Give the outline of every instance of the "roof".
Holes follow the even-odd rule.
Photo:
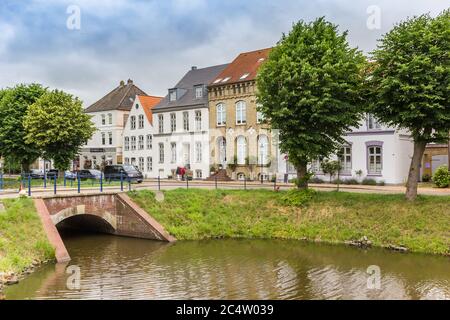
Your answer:
[[[107,111],[118,110],[125,111],[130,111],[133,105],[134,100],[137,95],[146,96],[147,94],[142,90],[135,85],[134,85],[132,80],[128,80],[126,85],[124,81],[121,81],[120,85],[105,96],[90,106],[84,112],[88,113]]]
[[[185,75],[173,89],[176,89],[179,96],[176,101],[169,101],[169,95],[166,96],[157,106],[153,108],[153,111],[162,110],[169,108],[175,108],[205,105],[203,106],[208,106],[208,97],[206,89],[201,99],[196,99],[195,94],[194,87],[200,85],[206,86],[229,65],[225,64],[199,69],[194,67],[188,72]]]
[[[149,96],[142,96],[142,95],[137,97],[139,100],[142,106],[147,118],[150,123],[153,123],[152,109],[163,99],[163,97]]]
[[[267,59],[270,52],[272,48],[268,48],[250,52],[242,53],[230,64],[229,64],[227,68],[211,81],[210,86],[217,86],[247,81],[251,81],[256,79],[257,73],[259,68],[263,62]]]

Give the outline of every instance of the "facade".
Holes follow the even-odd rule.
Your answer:
[[[133,80],[128,80],[127,83],[121,81],[120,85],[101,99],[86,109],[85,112],[90,115],[97,130],[86,146],[82,148],[78,162],[78,169],[99,169],[103,166],[109,164],[123,164],[123,131],[135,98],[137,95],[146,96],[146,93],[133,84]]]
[[[259,68],[268,56],[270,49],[265,49],[241,54],[209,84],[208,91],[209,95],[210,131],[210,161],[213,167],[226,169],[228,175],[233,179],[241,180],[246,178],[252,180],[274,177],[278,169],[279,151],[268,125],[263,124],[262,115],[257,111],[256,94],[256,76]]]
[[[201,69],[194,67],[188,72],[174,88],[169,89],[168,95],[153,109],[154,125],[155,132],[153,138],[154,157],[153,161],[154,175],[163,178],[175,177],[177,168],[184,167],[191,171],[194,179],[204,179],[208,177],[210,168],[209,157],[209,118],[207,85],[225,69],[226,65],[220,65]]]
[[[422,163],[422,167],[421,176],[423,177],[425,176],[432,177],[435,172],[440,166],[444,166],[447,165],[450,169],[450,152],[448,144],[429,144],[426,148],[423,159]]]
[[[152,108],[162,101],[162,97],[144,96],[136,96],[135,100],[124,129],[123,154],[125,164],[130,164],[136,166],[143,174],[145,178],[152,178],[157,176],[157,172],[154,169],[154,150],[153,135],[154,133]]]
[[[346,135],[345,139],[347,143],[341,147],[339,158],[343,169],[340,175],[340,180],[355,179],[361,182],[364,179],[371,179],[388,184],[404,184],[407,180],[414,148],[413,140],[409,133],[405,130],[400,130],[383,126],[371,115],[367,115],[365,120],[361,122],[360,126],[356,128]],[[322,173],[319,160],[311,164],[310,170],[319,178],[325,181],[329,181],[330,177]],[[285,160],[285,166],[289,166]]]

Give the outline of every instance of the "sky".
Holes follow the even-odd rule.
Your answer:
[[[0,88],[13,86],[18,83],[41,83],[47,87],[62,89],[80,98],[86,107],[99,99],[118,85],[120,81],[130,79],[149,95],[165,95],[192,66],[204,67],[231,62],[239,53],[274,46],[283,34],[289,32],[293,23],[300,20],[311,21],[321,16],[338,25],[340,31],[349,31],[349,44],[367,53],[376,48],[377,40],[397,23],[411,16],[429,13],[434,16],[450,6],[447,0],[223,0],[0,0]]]

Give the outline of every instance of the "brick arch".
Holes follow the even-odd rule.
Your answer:
[[[62,222],[73,217],[82,215],[87,216],[94,216],[100,218],[106,222],[116,231],[117,229],[117,220],[115,214],[106,210],[100,208],[93,213],[86,211],[86,205],[76,205],[78,206],[66,208],[56,213],[51,215],[51,219],[55,226]]]

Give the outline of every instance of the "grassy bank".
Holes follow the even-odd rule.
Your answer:
[[[164,191],[165,201],[159,204],[151,191],[131,192],[130,196],[165,227],[168,231],[180,240],[193,240],[215,238],[260,238],[303,239],[333,243],[341,243],[345,241],[357,240],[366,235],[374,246],[404,246],[413,252],[441,254],[450,254],[450,197],[442,197],[422,196],[414,203],[407,202],[402,195],[385,195],[326,192],[317,192],[307,206],[302,208],[286,204],[286,192],[277,193],[266,190],[243,191],[185,190]]]
[[[32,199],[16,199],[12,200],[2,200],[7,211],[0,212],[0,272],[10,273],[9,272],[17,273],[22,271],[33,263],[33,261],[41,261],[54,258],[54,251],[47,239],[33,203]]]

